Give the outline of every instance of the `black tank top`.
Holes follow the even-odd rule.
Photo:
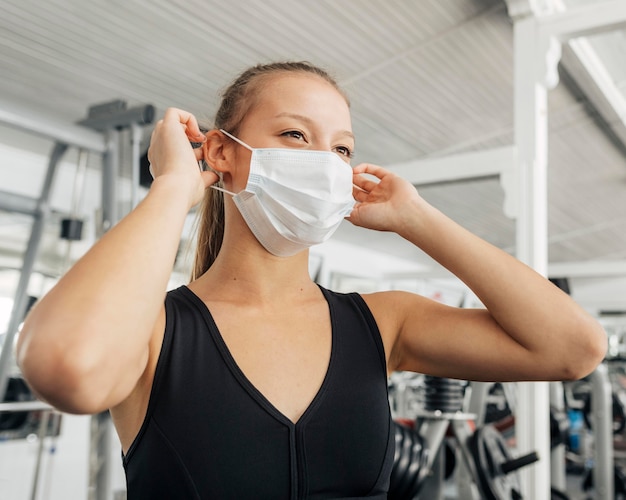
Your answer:
[[[388,400],[386,366],[382,341],[374,318],[360,295],[335,293],[321,288],[329,305],[332,327],[332,351],[326,375],[319,392],[295,425],[274,407],[250,382],[236,364],[204,303],[186,286],[167,293],[165,333],[145,419],[124,460],[129,499],[220,499],[255,500],[365,498],[384,499],[388,490],[394,452],[394,436]]]

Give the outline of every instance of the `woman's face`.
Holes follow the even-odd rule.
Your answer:
[[[354,138],[352,131],[349,107],[344,97],[329,83],[319,76],[300,73],[282,73],[267,80],[261,88],[255,103],[247,113],[239,128],[238,137],[253,148],[285,148],[333,151],[348,163],[354,150]],[[243,147],[237,146],[236,167],[232,177],[234,192],[244,189],[247,182],[251,152]]]

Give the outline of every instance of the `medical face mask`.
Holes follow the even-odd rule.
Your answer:
[[[351,213],[355,203],[352,193],[352,168],[335,153],[331,152],[277,148],[253,148],[227,132],[220,131],[252,152],[248,181],[244,190],[236,194],[215,186],[210,186],[232,196],[235,204],[255,237],[268,252],[283,257],[294,255],[302,250],[325,241],[334,233],[343,219]]]

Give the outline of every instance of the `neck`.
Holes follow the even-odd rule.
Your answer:
[[[194,287],[206,294],[210,294],[222,300],[233,300],[249,302],[276,302],[288,297],[293,299],[305,292],[319,293],[316,284],[310,279],[308,264],[308,251],[303,251],[291,257],[278,257],[268,253],[258,242],[248,229],[236,231],[232,224],[224,235],[222,247],[218,256],[211,268],[194,283]]]

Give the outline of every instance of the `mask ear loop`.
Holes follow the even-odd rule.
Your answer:
[[[230,195],[234,197],[235,195],[236,197],[236,193],[229,191],[221,187],[215,185],[211,185],[210,188]]]
[[[254,149],[244,142],[226,131],[223,129],[219,129],[220,131],[228,137],[244,147],[250,150],[250,151],[254,151]]]

